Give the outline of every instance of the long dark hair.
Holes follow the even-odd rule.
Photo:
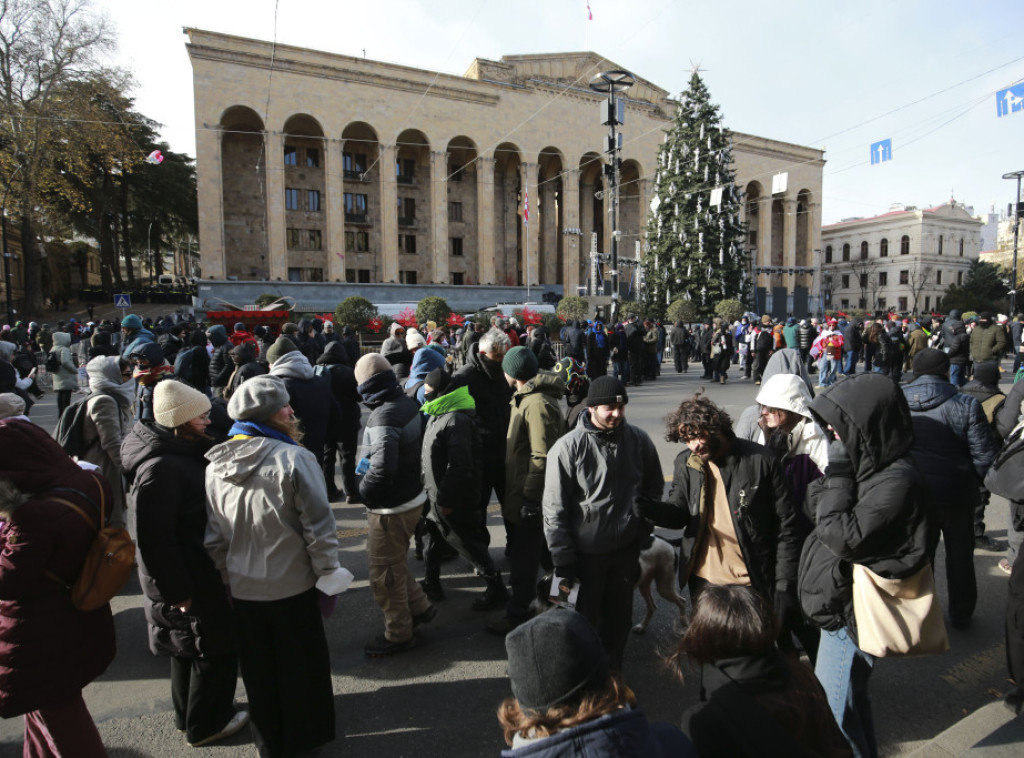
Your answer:
[[[724,659],[764,654],[773,650],[778,633],[775,616],[767,598],[749,586],[708,584],[699,594],[692,622],[675,650],[665,661],[681,676],[684,658],[698,664],[709,663]]]

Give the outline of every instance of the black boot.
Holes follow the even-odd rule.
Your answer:
[[[501,608],[506,605],[508,598],[508,592],[501,578],[501,574],[497,572],[494,574],[485,578],[487,582],[487,587],[484,593],[473,601],[472,608],[475,611],[489,611]]]

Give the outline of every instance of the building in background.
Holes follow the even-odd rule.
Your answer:
[[[466,285],[534,286],[550,293],[575,293],[587,280],[593,234],[601,254],[610,251],[609,199],[603,174],[607,132],[598,115],[605,98],[587,88],[593,73],[620,67],[591,52],[506,56],[499,61],[476,59],[463,77],[187,28],[194,77],[200,234],[203,277],[214,280],[319,283],[436,285],[435,293]],[[807,301],[814,284],[814,250],[819,247],[823,151],[735,132],[734,155],[738,183],[747,194],[745,217],[750,224],[751,276],[778,302]],[[658,147],[676,106],[666,91],[641,78],[625,94],[619,225],[619,257],[633,258],[647,220]],[[354,294],[358,287],[316,287],[319,296]],[[632,273],[624,269],[621,281],[625,293]],[[528,195],[529,224],[523,224]]]
[[[962,284],[972,261],[977,260],[981,249],[981,230],[985,222],[972,216],[972,210],[951,199],[948,203],[928,209],[919,209],[913,206],[899,206],[887,213],[872,217],[849,220],[822,227],[822,301],[824,310],[856,310],[924,313],[942,310],[941,297],[951,284]]]

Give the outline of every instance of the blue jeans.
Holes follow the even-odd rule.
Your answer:
[[[837,360],[829,358],[823,354],[819,359],[819,386],[829,386],[835,382],[838,366]]]
[[[950,382],[956,387],[961,387],[965,384],[964,367],[963,365],[954,364],[950,364]]]
[[[857,352],[851,351],[843,355],[843,372],[846,374],[853,374],[855,371],[855,367],[859,356]]]
[[[877,746],[868,692],[868,683],[875,659],[858,649],[846,628],[835,631],[822,630],[815,669],[815,673],[823,687],[831,709],[856,758],[877,758]]]

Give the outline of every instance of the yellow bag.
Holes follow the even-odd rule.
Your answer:
[[[950,647],[940,604],[935,592],[935,583],[931,564],[927,563],[915,575],[904,579],[889,579],[879,576],[861,564],[853,564],[853,603],[859,649],[875,657],[902,657],[930,655],[946,652]]]

